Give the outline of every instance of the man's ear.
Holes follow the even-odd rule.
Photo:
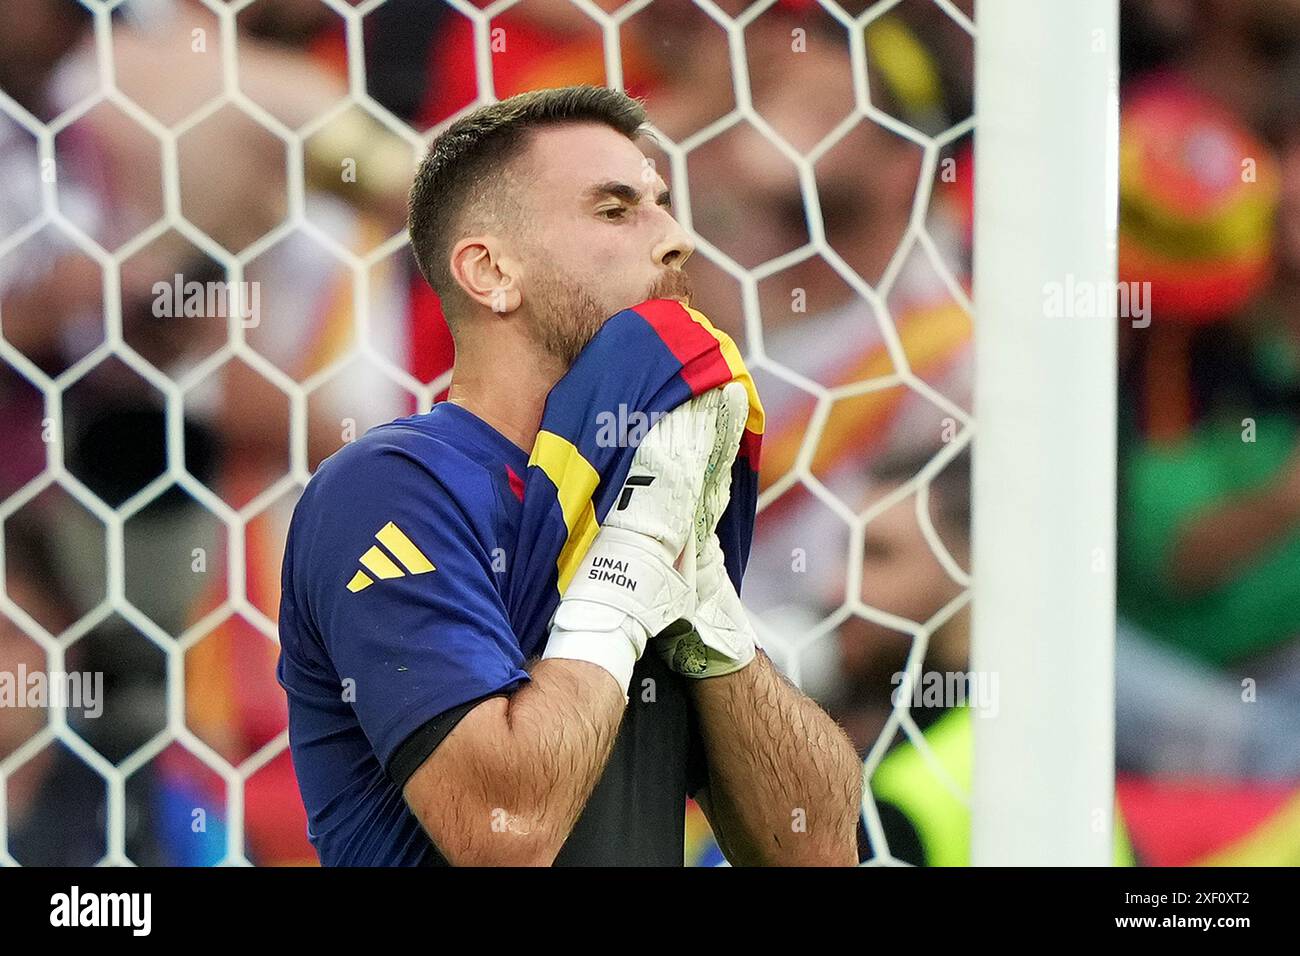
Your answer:
[[[452,249],[450,266],[453,277],[469,298],[495,313],[504,314],[518,309],[522,301],[521,268],[517,261],[502,254],[494,236],[472,236],[461,239]]]

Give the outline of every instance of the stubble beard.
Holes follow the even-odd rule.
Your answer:
[[[581,283],[558,273],[551,273],[531,292],[536,305],[530,325],[530,332],[534,341],[544,354],[559,361],[565,369],[571,368],[580,353],[611,316],[637,302],[622,303],[612,306],[599,302]],[[683,271],[670,271],[658,276],[641,300],[667,298],[689,304],[692,288],[689,276]]]
[[[544,355],[556,360],[566,369],[570,368],[580,352],[599,330],[609,315],[605,307],[580,284],[553,273],[531,292],[535,304],[530,322],[530,334]]]

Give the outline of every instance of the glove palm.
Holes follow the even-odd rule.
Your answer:
[[[691,533],[695,554],[696,609],[690,619],[695,626],[690,632],[668,634],[656,640],[656,649],[673,671],[696,679],[720,676],[740,670],[755,658],[758,640],[728,574],[715,526],[729,503],[732,467],[736,458],[748,413],[748,398],[743,386],[734,382],[707,394],[718,394],[714,440],[705,470],[704,482]]]
[[[658,420],[638,446],[626,482],[557,607],[544,656],[586,660],[609,669],[626,693],[635,664],[644,651],[648,639],[695,612],[695,530],[709,462],[713,460],[720,393],[713,391],[683,404]]]

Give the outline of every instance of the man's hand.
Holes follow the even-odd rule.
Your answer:
[[[696,558],[695,577],[696,610],[691,617],[694,628],[684,633],[674,632],[657,638],[655,647],[673,671],[692,678],[708,678],[732,673],[748,665],[755,658],[757,639],[727,572],[716,526],[729,501],[732,467],[736,458],[749,410],[747,394],[742,385],[734,382],[706,394],[717,395],[715,437],[706,466],[704,486],[695,513],[691,536]]]
[[[637,448],[622,494],[606,518],[556,610],[544,657],[582,660],[597,664],[614,676],[625,696],[635,667],[649,639],[695,612],[694,566],[697,552],[691,543],[709,462],[715,460],[716,426],[723,395],[715,389],[684,404],[658,420]]]

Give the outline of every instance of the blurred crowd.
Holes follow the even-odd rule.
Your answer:
[[[104,716],[67,719],[80,744],[55,741],[45,711],[0,710],[8,854],[19,863],[92,863],[108,853],[106,820],[120,800],[127,856],[139,863],[212,864],[235,848],[260,865],[311,863],[274,671],[282,539],[305,474],[364,430],[441,397],[454,355],[440,310],[403,241],[405,196],[424,134],[469,108],[480,94],[472,25],[452,8],[425,0],[388,0],[364,18],[362,44],[349,43],[343,19],[317,0],[257,0],[236,16],[237,57],[227,57],[219,18],[199,0],[125,0],[111,15],[111,44],[96,42],[91,15],[74,0],[0,0],[0,418],[5,586],[0,612],[0,672],[49,667],[105,673]],[[943,780],[969,786],[972,707],[945,700],[895,707],[899,673],[969,672],[969,596],[973,38],[933,0],[904,0],[865,28],[869,117],[856,116],[849,34],[814,0],[779,0],[744,29],[744,65],[732,62],[726,32],[690,0],[655,0],[622,25],[622,86],[645,101],[660,139],[691,146],[680,167],[659,143],[646,142],[696,240],[693,303],[743,346],[768,413],[761,474],[764,498],[743,595],[770,655],[848,730],[871,769],[873,798],[859,834],[863,854],[934,865],[969,862],[969,813]],[[1120,279],[1150,284],[1150,323],[1120,317],[1120,488],[1117,649],[1118,862],[1148,864],[1300,861],[1300,0],[1122,0]],[[530,0],[491,21],[492,95],[608,79],[601,29],[568,0]],[[188,311],[157,291],[175,280],[223,283],[234,260],[258,296]],[[688,817],[688,863],[721,860],[695,807]],[[125,791],[111,794],[96,765],[127,767]],[[740,66],[752,92],[753,115],[737,113]],[[817,196],[806,194],[794,156],[807,157]],[[227,64],[237,71],[238,102],[225,98]],[[120,538],[101,518],[113,508],[125,516]],[[180,713],[187,732],[171,742],[167,715]],[[96,96],[109,75],[122,96]],[[51,128],[50,152],[32,131]]]

